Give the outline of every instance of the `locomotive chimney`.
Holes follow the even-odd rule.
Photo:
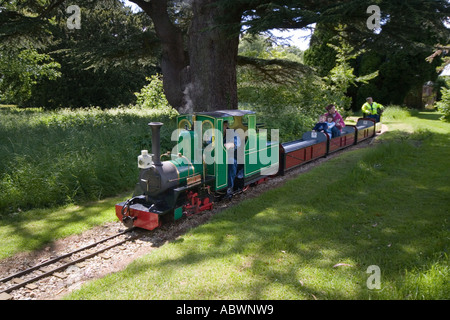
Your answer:
[[[161,155],[160,148],[160,129],[163,125],[163,123],[159,122],[152,122],[148,124],[151,128],[152,132],[152,146],[153,160],[153,164],[156,166],[162,166],[162,164],[160,160]]]

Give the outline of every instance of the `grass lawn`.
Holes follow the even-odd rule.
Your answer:
[[[0,220],[18,212],[23,212],[35,209],[52,208],[74,203],[78,204],[112,197],[132,189],[138,176],[137,157],[143,149],[150,149],[151,134],[147,123],[156,119],[165,123],[162,129],[162,151],[172,150],[171,134],[175,126],[176,113],[172,110],[158,110],[146,108],[133,107],[102,110],[98,108],[48,111],[37,108],[23,109],[12,106],[0,107]]]
[[[447,167],[450,156],[450,124],[438,121],[440,114],[431,112],[410,113],[397,109],[392,109],[385,112],[384,121],[391,129],[373,147],[347,152],[286,183],[283,187],[269,191],[257,198],[244,201],[218,214],[208,223],[192,230],[171,243],[165,245],[131,264],[126,270],[89,283],[65,298],[70,299],[314,299],[450,299],[448,248],[449,244],[450,172]],[[380,289],[368,289],[372,274],[366,272],[370,266],[377,266],[381,272],[379,279]]]
[[[62,207],[50,209],[36,209],[11,215],[0,219],[0,239],[2,239],[2,243],[0,247],[0,260],[21,252],[37,250],[58,239],[81,233],[94,227],[112,221],[117,221],[115,214],[115,204],[129,198],[132,193],[96,202],[88,203],[84,205],[69,205]]]

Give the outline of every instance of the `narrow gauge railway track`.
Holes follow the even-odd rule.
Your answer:
[[[18,283],[12,285],[0,292],[0,297],[2,294],[6,294],[19,289],[29,284],[50,276],[73,265],[77,264],[87,259],[89,259],[115,247],[119,246],[129,241],[135,240],[141,237],[140,235],[134,235],[102,248],[96,250],[73,260],[66,261],[71,257],[78,253],[88,250],[133,231],[136,228],[131,228],[91,244],[70,252],[44,262],[27,269],[8,276],[0,280],[0,284],[5,284],[12,280],[19,279]],[[59,262],[63,260],[63,264],[53,268],[48,267]],[[26,277],[34,272],[41,270],[40,274]],[[25,277],[24,280],[20,278]]]

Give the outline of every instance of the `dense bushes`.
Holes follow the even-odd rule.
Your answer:
[[[253,110],[258,113],[258,122],[263,122],[267,128],[280,130],[280,141],[289,141],[299,137],[304,132],[311,129],[317,121],[318,115],[325,113],[325,106],[330,102],[319,87],[312,77],[296,84],[279,86],[280,85],[253,86],[249,84],[243,85],[239,88],[240,104],[240,108]]]
[[[441,87],[441,95],[442,93],[441,101],[439,101],[436,105],[439,111],[443,113],[443,120],[450,121],[450,77],[446,77],[445,82],[446,80],[446,86]]]
[[[137,100],[133,93],[141,88],[145,85],[145,76],[142,72],[132,71],[119,67],[115,69],[102,72],[95,72],[94,70],[74,69],[72,65],[68,65],[63,62],[61,68],[62,76],[56,81],[45,79],[36,84],[32,91],[31,97],[21,105],[29,107],[43,107],[48,110],[53,110],[61,108],[83,108],[95,106],[103,108],[112,108],[122,105],[132,104]]]
[[[136,159],[141,149],[151,149],[151,134],[147,124],[155,119],[164,123],[162,138],[162,150],[171,150],[170,134],[175,126],[175,112],[170,109],[158,110],[146,109],[136,106],[128,108],[119,108],[103,111],[98,108],[54,111],[44,111],[40,109],[0,108],[0,214],[39,207],[46,207],[68,203],[98,199],[128,190],[136,183],[137,171]]]

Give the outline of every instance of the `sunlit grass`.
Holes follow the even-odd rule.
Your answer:
[[[49,209],[36,209],[25,212],[21,212],[5,217],[0,220],[0,239],[2,239],[2,243],[0,247],[0,260],[4,258],[12,256],[17,253],[40,249],[45,246],[58,239],[82,232],[99,225],[109,222],[117,220],[115,214],[115,204],[129,198],[131,194],[127,194],[118,197],[110,198],[95,202],[82,205],[70,205]]]

